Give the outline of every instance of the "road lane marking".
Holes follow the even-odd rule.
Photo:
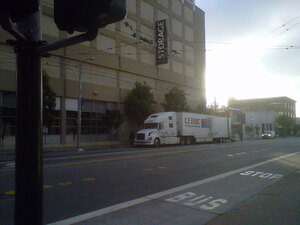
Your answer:
[[[83,181],[95,181],[97,179],[93,178],[84,178]]]
[[[63,186],[71,185],[73,183],[71,182],[61,182],[59,183],[58,184],[58,185]]]
[[[45,168],[53,168],[65,166],[70,166],[88,164],[92,163],[105,162],[123,160],[129,159],[144,158],[156,156],[173,155],[177,154],[193,152],[197,152],[205,150],[209,150],[212,148],[198,148],[196,149],[192,149],[178,150],[180,151],[175,150],[171,150],[168,152],[158,152],[145,154],[128,156],[123,156],[112,158],[89,160],[77,162],[62,163],[47,165],[43,167]],[[222,148],[218,148],[214,150],[222,150],[231,149],[237,146],[233,146],[225,147],[223,146]],[[7,169],[0,169],[0,172],[5,172],[12,171],[16,170],[13,168],[9,168]]]
[[[259,175],[258,177],[260,178],[267,179],[265,178],[272,179],[278,179],[283,177],[283,175],[281,174],[275,174],[262,172],[254,171],[247,171],[239,174],[243,176],[247,176],[251,175],[253,177]]]
[[[144,171],[153,171],[153,169],[151,168],[146,168],[148,169],[144,169]]]
[[[237,156],[248,154],[245,152],[241,152],[239,153],[235,153],[235,155],[239,155]]]
[[[164,152],[157,152],[157,151],[161,151],[161,149],[150,150],[152,151],[156,151],[154,153],[145,154],[130,156],[124,156],[113,158],[102,159],[96,160],[83,161],[79,162],[61,163],[44,166],[44,168],[50,168],[64,166],[68,166],[86,164],[92,163],[101,162],[115,161],[125,159],[144,158],[148,157],[166,155],[181,154],[179,153],[197,152],[206,150],[210,150],[213,149],[209,146],[203,146],[203,149],[201,145],[199,145],[200,148],[195,149],[195,146],[198,147],[197,145],[193,146],[190,147],[194,149],[188,149],[177,151],[177,150],[183,148],[180,146],[174,146],[173,149],[164,149],[163,148]],[[249,144],[249,143],[245,141],[245,143],[233,143],[229,146],[225,146],[220,144],[213,147],[217,147],[213,150],[223,150],[236,148],[247,145],[257,145],[257,143]],[[141,151],[131,151],[127,152],[116,152],[112,153],[96,154],[96,156],[99,155],[103,156],[107,155],[118,154],[125,154],[138,153]],[[0,169],[0,172],[6,172],[12,171],[16,170],[13,168],[8,168],[6,169]],[[80,157],[95,157],[95,155],[89,156],[90,155],[87,155],[83,156],[72,156],[71,158]],[[61,157],[63,158],[62,159],[66,158],[70,158],[71,157]],[[53,158],[51,159],[45,159],[48,160],[53,160]]]
[[[6,195],[15,195],[15,190],[11,190],[4,193]]]
[[[233,157],[235,156],[231,154],[229,154],[226,156]]]
[[[162,166],[160,166],[156,168],[160,169],[165,169],[167,167]]]
[[[223,204],[225,204],[229,201],[225,199],[217,199],[213,196],[201,195],[191,192],[185,192],[187,193],[180,194],[167,199],[165,199],[165,201],[173,203],[177,203],[182,204],[189,207],[194,207],[196,206],[202,209],[207,210],[211,210],[217,208]],[[193,196],[193,199],[189,199],[192,198]]]
[[[12,162],[5,164],[5,167],[10,168],[15,168],[15,162]]]
[[[185,150],[169,152],[165,152],[151,153],[138,155],[128,156],[124,156],[112,158],[101,159],[84,161],[76,162],[63,163],[48,165],[44,166],[44,168],[54,168],[64,166],[70,166],[88,164],[92,163],[105,162],[114,161],[130,159],[143,158],[151,157],[156,156],[171,155],[185,153],[192,152],[196,152],[200,150],[198,149],[191,149],[189,150]],[[14,171],[14,169],[0,169],[0,172]]]
[[[43,185],[44,190],[45,189],[48,189],[54,187],[51,185]]]
[[[50,225],[67,225],[77,223],[114,212],[123,209],[159,198],[168,195],[181,191],[195,187],[200,185],[209,183],[218,180],[240,173],[244,171],[276,161],[296,155],[300,153],[300,151],[292,153],[279,157],[268,160],[238,169],[221,174],[207,178],[177,187],[167,190],[136,199],[125,202],[94,211],[77,216],[73,217],[60,221],[49,224]]]

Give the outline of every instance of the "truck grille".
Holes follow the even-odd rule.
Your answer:
[[[145,134],[137,134],[136,139],[139,140],[145,140]]]

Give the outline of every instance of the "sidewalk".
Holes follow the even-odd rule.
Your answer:
[[[263,191],[244,202],[238,205],[223,215],[219,216],[207,223],[209,225],[214,225],[218,224],[223,225],[251,225],[255,224],[266,225],[293,225],[300,224],[300,171],[299,169],[294,172],[280,181],[268,187]]]

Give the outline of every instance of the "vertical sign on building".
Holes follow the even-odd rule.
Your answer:
[[[167,64],[168,62],[168,42],[167,25],[167,21],[165,18],[164,20],[156,21],[156,64],[158,65],[163,64]]]

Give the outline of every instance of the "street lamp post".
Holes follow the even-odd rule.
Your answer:
[[[76,145],[77,151],[84,151],[84,149],[80,148],[80,144],[81,130],[82,110],[82,67],[84,62],[89,60],[93,61],[94,59],[94,57],[91,57],[84,60],[84,61],[79,64],[79,71],[78,88],[79,95],[78,98],[78,107],[77,128],[77,143]]]
[[[82,107],[82,62],[79,66],[79,73],[78,90],[79,94],[78,99],[78,112],[77,123],[77,151],[82,151],[84,150],[80,148],[80,143],[81,129],[81,125]]]

